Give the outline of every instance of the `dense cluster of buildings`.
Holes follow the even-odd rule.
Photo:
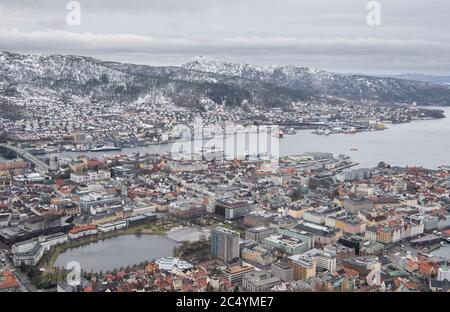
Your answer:
[[[293,166],[297,170],[281,185],[285,190],[290,188],[301,192],[284,193],[286,197],[277,199],[283,203],[272,207],[271,201],[257,202],[256,207],[242,216],[240,223],[235,220],[235,232],[220,227],[215,229],[210,243],[213,251],[227,242],[227,249],[220,254],[213,252],[213,256],[226,266],[224,273],[231,283],[247,291],[307,291],[311,290],[326,291],[340,290],[351,291],[448,291],[449,237],[449,173],[444,170],[427,170],[419,168],[408,168],[392,167],[380,162],[378,167],[370,169],[349,169],[345,173],[328,171],[325,166],[309,168],[303,158],[286,159],[286,167]],[[319,175],[328,177],[327,183],[318,183],[315,179],[312,187],[311,180]],[[238,260],[227,251],[240,249],[240,256]],[[274,195],[281,198],[279,189]]]
[[[25,107],[29,118],[18,120],[0,119],[3,134],[12,141],[20,143],[21,147],[26,148],[35,153],[48,153],[62,150],[69,151],[84,151],[118,149],[126,147],[165,143],[179,139],[182,135],[181,130],[194,123],[195,118],[201,117],[205,125],[204,131],[209,135],[216,135],[222,133],[228,121],[248,125],[259,124],[282,125],[288,133],[295,128],[304,128],[319,129],[318,133],[325,134],[374,129],[384,129],[384,123],[401,122],[427,118],[426,111],[412,106],[386,105],[337,100],[328,102],[294,102],[288,107],[279,108],[258,106],[247,104],[243,107],[227,107],[207,99],[201,99],[203,110],[199,112],[177,105],[163,94],[155,93],[130,103],[113,102],[113,103],[94,100],[90,97],[73,97],[65,99],[29,99],[18,104]]]
[[[12,263],[17,267],[38,267],[44,255],[55,246],[124,230],[165,220],[177,225],[200,228],[203,232],[194,239],[208,245],[208,261],[184,254],[182,259],[166,258],[142,268],[136,268],[123,272],[97,274],[97,280],[87,280],[85,286],[77,289],[100,291],[141,290],[166,291],[188,290],[203,291],[215,289],[257,291],[339,290],[352,291],[448,291],[448,278],[450,211],[450,174],[445,168],[438,170],[393,167],[383,163],[371,169],[353,169],[351,158],[341,155],[336,157],[328,153],[308,153],[281,158],[276,168],[263,159],[205,160],[176,158],[169,154],[149,155],[117,155],[96,159],[81,157],[74,159],[53,159],[55,169],[46,174],[34,172],[32,164],[16,162],[0,167],[0,241],[9,251]]]

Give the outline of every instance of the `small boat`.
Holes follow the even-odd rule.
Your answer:
[[[349,149],[352,151],[356,151],[360,150],[356,147],[353,147]]]

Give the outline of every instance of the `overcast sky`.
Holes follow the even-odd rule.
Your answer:
[[[368,0],[79,0],[81,7],[81,25],[69,26],[66,21],[67,13],[67,0],[0,0],[0,50],[30,53],[52,53],[89,55],[103,59],[157,65],[174,65],[183,63],[198,55],[203,55],[213,58],[263,65],[270,64],[291,64],[305,66],[312,66],[331,71],[385,74],[415,72],[442,74],[450,74],[450,0],[379,0],[381,7],[381,26],[369,26],[366,21]]]

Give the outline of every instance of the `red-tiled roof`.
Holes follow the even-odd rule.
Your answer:
[[[73,228],[68,232],[71,234],[77,234],[84,231],[92,230],[96,229],[96,226],[92,225],[88,225],[86,226],[82,226]]]
[[[429,262],[420,262],[419,265],[419,273],[424,276],[428,277],[430,275],[434,272],[437,272],[434,270],[436,270],[434,266]]]
[[[346,274],[346,277],[355,277],[359,275],[358,271],[348,268],[344,267],[344,270]]]
[[[5,289],[9,289],[17,287],[18,285],[17,281],[13,273],[12,273],[8,271],[0,273],[0,289],[5,290]]]

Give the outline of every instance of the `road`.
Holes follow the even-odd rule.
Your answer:
[[[23,273],[19,271],[21,270],[16,269],[13,264],[9,258],[7,254],[7,250],[1,249],[0,252],[0,262],[2,258],[3,259],[6,259],[5,263],[1,262],[0,263],[0,271],[9,271],[13,273],[16,278],[19,285],[20,292],[35,292],[37,291],[36,287],[32,284],[29,278]]]
[[[2,143],[0,143],[0,147],[1,147],[14,151],[17,155],[34,164],[37,169],[46,173],[50,170],[49,166],[39,159],[35,157],[35,156],[24,150],[20,148],[6,144]]]

